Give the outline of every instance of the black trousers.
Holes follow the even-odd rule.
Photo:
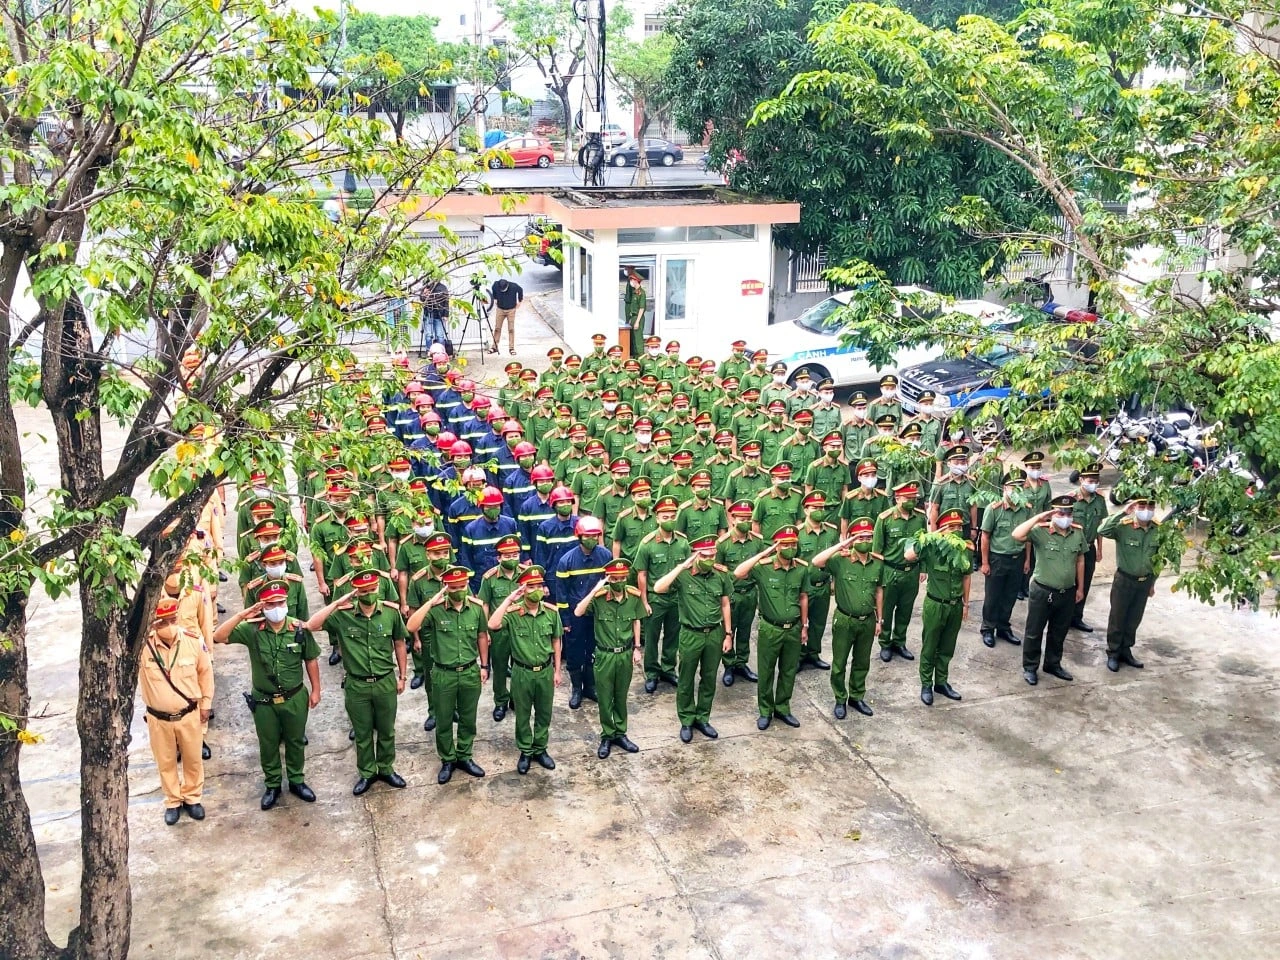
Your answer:
[[[1044,655],[1043,664],[1046,669],[1059,667],[1061,663],[1063,644],[1075,611],[1074,587],[1061,590],[1052,590],[1032,578],[1029,588],[1029,600],[1025,634],[1022,649],[1024,670],[1037,670],[1040,666],[1042,639],[1047,627],[1048,638],[1044,645]]]
[[[1075,606],[1073,621],[1082,621],[1097,561],[1096,546],[1095,542],[1084,555],[1083,597]]]
[[[1149,576],[1140,580],[1118,571],[1113,579],[1110,597],[1110,611],[1107,630],[1107,646],[1108,656],[1119,656],[1130,651],[1135,642],[1137,629],[1143,618],[1148,599],[1148,594],[1154,580]]]
[[[1004,632],[1011,631],[1010,619],[1023,576],[1023,553],[1013,555],[990,553],[989,558],[990,574],[986,577],[981,632]]]

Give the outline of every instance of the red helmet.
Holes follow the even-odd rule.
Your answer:
[[[508,419],[501,428],[501,433],[505,436],[511,434],[523,434],[523,428],[518,420]]]
[[[471,379],[465,378],[461,378],[456,381],[455,388],[459,393],[466,392],[475,392],[475,383]]]
[[[490,424],[500,421],[505,423],[507,419],[507,413],[500,407],[495,405],[491,407],[487,415],[487,422]]]
[[[587,536],[603,536],[604,531],[603,524],[598,518],[591,516],[583,516],[578,521],[575,527],[575,534],[580,537]]]
[[[424,426],[433,423],[443,423],[441,415],[433,410],[427,410],[420,415],[420,424]]]
[[[521,441],[514,446],[513,454],[517,459],[529,456],[535,456],[537,451],[535,445],[527,441]],[[554,474],[550,467],[545,467],[546,470],[553,478]],[[534,467],[534,473],[536,473],[538,468]]]
[[[446,453],[450,452],[453,445],[458,442],[456,435],[448,431],[441,431],[436,438],[437,449]]]
[[[570,489],[562,485],[558,485],[549,493],[549,503],[553,506],[562,502],[572,502],[574,499],[574,495]]]
[[[502,506],[504,502],[504,497],[502,493],[498,488],[491,486],[485,486],[481,494],[478,504],[481,508]]]
[[[482,394],[477,394],[474,398],[471,404],[473,410],[486,409],[491,407],[492,401],[490,397]]]
[[[452,446],[449,452],[450,457],[463,456],[461,455],[471,456],[473,452],[471,445],[467,442],[463,440],[456,440]]]
[[[551,467],[545,464],[536,464],[531,471],[531,480],[536,483],[541,481],[554,480],[555,476],[554,471]]]
[[[461,481],[465,486],[474,483],[485,483],[487,478],[483,470],[477,467],[469,467],[462,471]]]

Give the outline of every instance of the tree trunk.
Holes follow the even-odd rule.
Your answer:
[[[564,159],[566,163],[573,163],[575,158],[573,148],[573,117],[570,109],[567,84],[563,89],[557,89],[555,92],[562,106],[564,113],[565,142],[564,147]]]
[[[53,960],[60,954],[45,931],[45,889],[28,807],[22,790],[19,771],[20,744],[13,735],[0,735],[0,878],[0,918],[0,957],[16,960]],[[22,723],[29,711],[28,666],[26,647],[26,597],[15,592],[6,597],[0,617],[0,710]]]

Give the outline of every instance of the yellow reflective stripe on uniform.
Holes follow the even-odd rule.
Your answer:
[[[557,577],[563,578],[567,578],[571,576],[583,575],[604,574],[604,567],[586,568],[575,569],[571,571],[563,571],[557,570]]]

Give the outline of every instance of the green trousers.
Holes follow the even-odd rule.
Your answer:
[[[886,565],[884,569],[883,594],[883,624],[879,642],[881,647],[905,647],[907,631],[920,586],[918,569],[913,567],[910,571],[901,571]]]
[[[832,597],[829,584],[808,590],[808,613],[809,623],[801,659],[819,657],[822,652],[823,640],[829,617]]]
[[[473,664],[462,672],[433,667],[432,686],[435,705],[440,712],[435,732],[436,749],[442,763],[454,762],[471,759],[477,724],[477,712],[482,685],[479,664]]]
[[[682,726],[689,726],[696,722],[708,723],[715,694],[718,668],[720,663],[724,636],[722,625],[717,625],[707,630],[695,630],[682,625],[679,644],[676,703],[677,716]]]
[[[515,739],[517,748],[522,755],[534,757],[545,751],[548,743],[554,692],[553,671],[550,667],[536,673],[518,664],[513,664],[511,680],[511,694],[514,711]]]
[[[267,787],[282,787],[282,773],[280,749],[283,742],[285,766],[289,783],[302,783],[304,778],[305,749],[303,743],[309,711],[308,696],[305,687],[281,704],[259,703],[252,715],[259,743],[260,763]]]
[[[836,702],[844,704],[851,700],[864,700],[866,692],[866,679],[868,675],[876,621],[874,612],[861,620],[847,616],[837,609],[832,624],[832,642],[833,660],[831,672],[831,688]]]
[[[759,625],[757,643],[757,670],[759,677],[757,688],[759,716],[772,717],[775,713],[788,715],[791,711],[790,701],[793,690],[801,652],[799,619],[791,628],[784,630],[762,619]]]
[[[722,655],[725,667],[745,667],[749,665],[750,645],[750,636],[757,609],[757,600],[756,593],[753,589],[749,591],[734,591],[731,597],[731,622],[734,638],[734,648],[730,653]]]
[[[922,608],[922,642],[919,657],[919,670],[921,686],[931,686],[947,684],[949,665],[954,654],[963,610],[963,602],[959,600],[952,603],[940,603],[926,595]]]
[[[423,643],[421,651],[411,653],[413,668],[413,675],[422,677],[424,682],[422,688],[427,698],[428,706],[428,716],[435,716],[432,676],[434,666],[428,643]]]
[[[1109,657],[1130,654],[1136,640],[1136,631],[1144,616],[1149,592],[1153,582],[1150,578],[1139,580],[1117,570],[1112,583],[1110,594],[1110,609],[1107,631],[1107,653]]]
[[[628,694],[633,675],[632,655],[629,649],[620,653],[603,652],[597,649],[594,655],[594,673],[602,739],[613,740],[626,735],[628,724]]]
[[[495,708],[499,706],[510,707],[511,699],[509,684],[511,673],[511,641],[508,632],[504,629],[490,632],[490,654],[491,678],[493,686],[493,700]]]
[[[676,669],[676,653],[678,648],[680,627],[678,607],[675,601],[651,593],[649,598],[652,614],[645,619],[643,627],[644,637],[644,673],[646,679],[657,679],[661,673],[674,674]]]
[[[368,778],[393,772],[396,751],[395,726],[398,700],[396,675],[394,671],[371,683],[348,676],[344,692],[345,706],[355,734],[357,769],[361,778]]]

